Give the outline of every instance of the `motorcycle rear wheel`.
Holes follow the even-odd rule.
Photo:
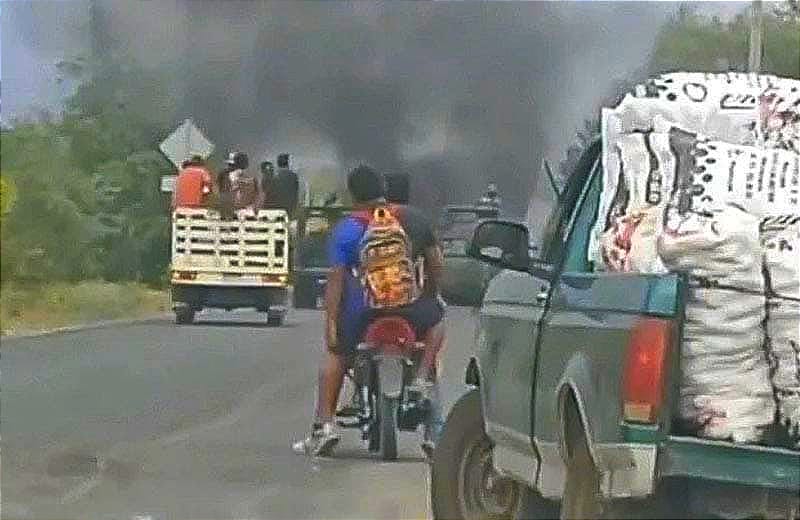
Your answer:
[[[382,393],[379,398],[380,404],[380,449],[382,459],[386,461],[395,461],[398,457],[397,445],[398,429],[398,420],[399,398],[391,398]]]

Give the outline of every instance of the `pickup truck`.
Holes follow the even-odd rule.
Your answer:
[[[489,280],[499,272],[498,267],[473,259],[467,255],[467,248],[475,228],[482,220],[499,218],[499,209],[493,206],[471,205],[449,205],[442,212],[438,226],[437,233],[443,246],[444,268],[440,286],[442,296],[448,304],[457,305],[468,304],[483,295]]]
[[[216,210],[205,208],[179,208],[172,213],[171,275],[171,298],[177,324],[192,324],[196,312],[206,308],[232,309],[251,308],[267,313],[267,325],[280,326],[284,321],[289,290],[289,271],[290,227],[286,210],[260,210],[251,213],[239,212],[233,220],[224,220]]]
[[[434,455],[431,471],[430,497],[434,519],[569,518],[619,518],[800,517],[800,452],[786,444],[747,445],[697,438],[682,426],[676,415],[680,376],[681,337],[688,282],[683,274],[603,273],[588,260],[590,232],[597,215],[602,182],[599,140],[586,150],[547,222],[540,257],[531,259],[528,230],[523,224],[497,220],[480,223],[468,248],[470,256],[503,269],[490,283],[481,303],[475,353],[466,370],[467,391],[452,409]]]
[[[352,208],[341,206],[312,206],[304,208],[298,221],[294,267],[292,273],[294,282],[293,301],[294,307],[300,309],[317,309],[322,307],[328,270],[327,245],[328,237],[331,230],[339,220],[351,212]]]

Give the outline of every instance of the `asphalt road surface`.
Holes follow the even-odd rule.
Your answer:
[[[30,338],[2,340],[2,519],[36,519],[235,519],[239,518],[306,519],[428,518],[427,492],[428,471],[419,448],[420,435],[401,433],[400,461],[385,464],[363,448],[355,430],[345,430],[334,458],[313,460],[292,453],[290,443],[308,431],[315,396],[317,363],[321,349],[322,314],[312,311],[292,311],[284,328],[265,328],[265,316],[257,313],[202,313],[197,325],[178,327],[167,320]],[[474,321],[470,310],[450,307],[448,318],[448,347],[444,357],[444,396],[447,409],[463,390],[463,370],[474,343]]]

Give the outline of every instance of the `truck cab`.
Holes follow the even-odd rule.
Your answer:
[[[303,309],[316,309],[322,307],[328,270],[327,244],[330,232],[337,222],[352,211],[348,206],[308,206],[303,209],[297,223],[296,244],[293,274],[294,284],[293,307]]]
[[[499,272],[499,268],[476,260],[468,256],[467,251],[473,232],[480,222],[489,219],[497,219],[500,214],[497,206],[473,205],[449,205],[442,211],[437,228],[437,234],[443,247],[444,267],[440,288],[443,297],[448,304],[475,306],[479,304],[490,279]]]
[[[528,230],[523,224],[498,220],[482,222],[476,229],[467,252],[472,257],[502,270],[489,284],[480,309],[476,353],[466,370],[467,393],[453,407],[434,456],[430,489],[434,518],[615,518],[754,517],[797,518],[800,504],[800,452],[779,445],[759,446],[696,438],[682,427],[674,413],[679,391],[681,338],[688,281],[680,274],[611,273],[602,271],[589,260],[590,233],[597,216],[602,183],[601,142],[595,141],[584,154],[548,220],[540,253],[531,257]]]

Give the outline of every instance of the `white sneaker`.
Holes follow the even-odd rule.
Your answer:
[[[312,431],[310,435],[306,439],[294,443],[292,447],[295,453],[308,455],[326,457],[331,455],[334,448],[338,443],[340,439],[339,435],[335,431],[333,423],[327,422],[320,428]]]

